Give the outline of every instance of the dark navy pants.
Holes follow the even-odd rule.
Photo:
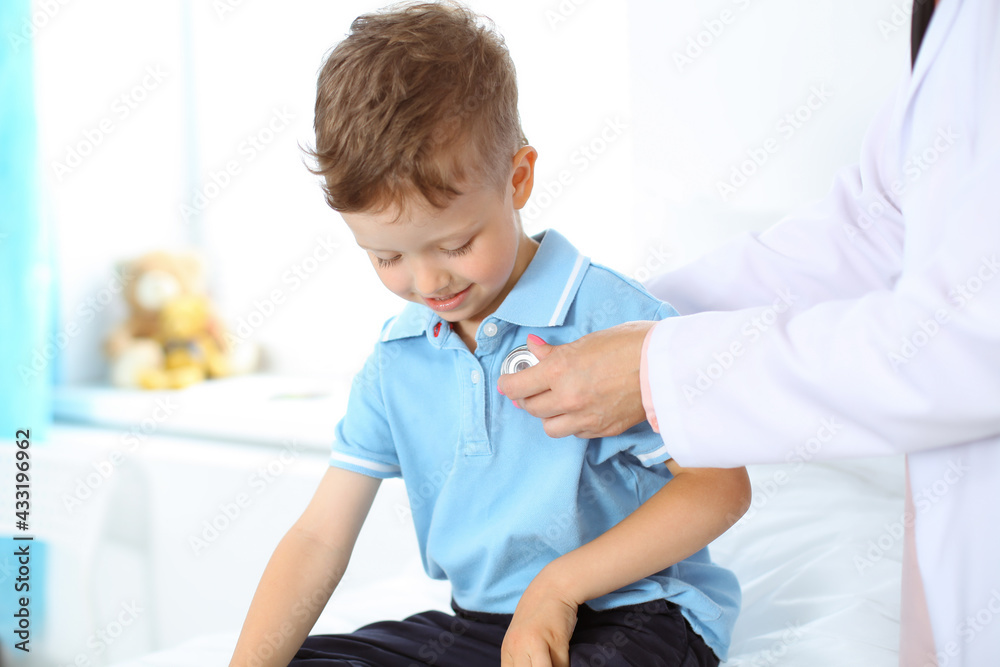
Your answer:
[[[456,616],[433,610],[420,613],[401,621],[387,621],[371,624],[349,634],[309,636],[291,662],[289,667],[423,667],[488,667],[500,664],[500,647],[511,619],[510,615],[486,614],[463,610],[452,603]],[[692,629],[675,604],[662,600],[597,612],[583,605],[579,610],[577,624],[570,643],[571,667],[717,667],[719,660]]]

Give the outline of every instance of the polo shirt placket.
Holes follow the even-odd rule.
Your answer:
[[[477,346],[476,354],[471,353],[465,344],[446,322],[434,315],[431,322],[442,322],[439,343],[429,336],[435,325],[433,323],[428,330],[430,343],[455,356],[456,383],[459,388],[462,403],[459,416],[461,437],[460,452],[467,456],[486,456],[492,454],[493,450],[490,442],[487,406],[488,399],[486,394],[487,374],[480,361],[482,350],[481,344]]]

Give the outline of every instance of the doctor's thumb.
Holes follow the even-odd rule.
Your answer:
[[[536,335],[531,334],[527,336],[527,345],[529,350],[537,359],[541,360],[545,358],[551,353],[553,346],[546,343],[543,339]]]

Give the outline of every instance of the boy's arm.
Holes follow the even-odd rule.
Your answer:
[[[302,515],[278,544],[264,572],[252,601],[229,667],[267,666],[286,667],[308,634],[344,573],[359,532],[376,494],[381,480],[331,466]]]
[[[664,569],[696,553],[732,526],[749,508],[751,493],[749,480],[745,469],[682,468],[671,459],[666,463],[674,478],[630,515],[598,538],[554,560],[537,575],[519,601],[502,646],[502,667],[565,667],[569,665],[568,644],[575,625],[578,606]]]

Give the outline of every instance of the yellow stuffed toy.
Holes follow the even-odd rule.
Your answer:
[[[162,368],[145,369],[139,376],[139,385],[146,389],[175,389],[182,388],[209,378],[223,377],[229,374],[229,366],[224,351],[211,326],[208,301],[205,297],[196,295],[184,295],[171,298],[164,305],[160,313],[157,339],[164,350],[164,363]]]
[[[110,362],[110,380],[115,386],[151,389],[179,389],[209,378],[218,378],[237,372],[249,372],[257,362],[255,356],[235,359],[228,349],[223,328],[213,315],[205,290],[201,264],[196,256],[154,252],[122,265],[120,269],[127,279],[124,296],[130,312],[129,318],[113,331],[107,340],[105,350]]]

